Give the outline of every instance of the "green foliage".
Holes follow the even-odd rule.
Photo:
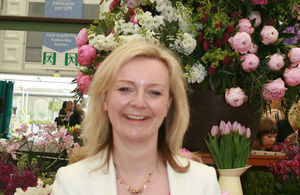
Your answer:
[[[247,195],[273,195],[275,190],[275,182],[274,177],[270,172],[266,171],[253,171],[249,170],[247,173],[247,175],[243,186],[244,194]]]

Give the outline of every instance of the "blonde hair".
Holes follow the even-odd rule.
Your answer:
[[[170,96],[173,100],[165,120],[160,128],[158,138],[158,150],[163,159],[168,162],[177,172],[186,172],[189,166],[181,167],[176,161],[173,154],[179,154],[179,150],[182,146],[183,138],[189,123],[189,109],[186,92],[186,83],[184,74],[179,60],[172,52],[160,45],[156,45],[147,41],[135,40],[135,41],[126,43],[115,49],[102,63],[94,75],[88,93],[89,97],[88,112],[83,123],[83,133],[82,135],[84,146],[79,149],[72,154],[71,162],[75,162],[97,154],[101,151],[107,151],[103,165],[108,165],[113,144],[112,133],[112,128],[107,113],[103,108],[103,104],[106,92],[109,90],[121,67],[130,60],[136,57],[142,57],[160,60],[160,61],[164,63],[168,69],[170,77]]]
[[[290,123],[294,131],[299,130],[300,128],[300,101],[297,101],[297,102],[293,104],[293,105],[289,111],[288,116],[289,123]]]

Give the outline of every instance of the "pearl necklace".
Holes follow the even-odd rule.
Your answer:
[[[125,185],[125,187],[129,193],[134,194],[140,194],[147,188],[147,184],[150,182],[150,178],[153,172],[153,171],[149,173],[148,172],[148,176],[146,181],[143,185],[136,189],[135,189],[126,183],[125,183],[123,179],[120,178],[120,176],[116,175],[117,180],[119,180],[119,183],[123,185]]]

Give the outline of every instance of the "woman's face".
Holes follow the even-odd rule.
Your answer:
[[[277,135],[276,133],[274,134],[266,134],[262,136],[262,145],[264,149],[272,149],[272,146],[275,144]]]
[[[167,114],[171,101],[169,96],[170,84],[170,79],[168,70],[164,63],[156,59],[136,57],[124,64],[117,75],[116,78],[107,94],[104,103],[104,110],[108,112],[109,119],[112,125],[114,139],[117,138],[126,139],[132,141],[140,141],[151,137],[157,140],[158,130]]]

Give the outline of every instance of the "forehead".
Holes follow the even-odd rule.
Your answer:
[[[169,81],[170,76],[169,75],[169,71],[167,65],[159,59],[142,57],[136,57],[132,59],[123,64],[123,65],[120,69],[117,75],[117,80],[120,79],[132,79],[151,80],[153,81],[157,80],[159,82],[165,82]]]

